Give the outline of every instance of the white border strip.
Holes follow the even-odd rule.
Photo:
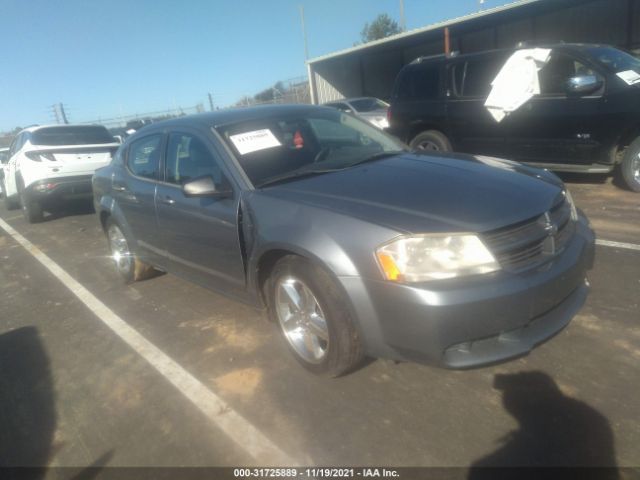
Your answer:
[[[186,397],[215,425],[261,465],[293,465],[298,464],[272,442],[261,432],[187,371],[129,325],[39,249],[0,218],[0,226],[44,266],[106,325],[118,336],[141,356]]]
[[[596,239],[596,244],[602,246],[618,248],[632,250],[636,251],[640,251],[640,245],[631,243],[611,241],[608,240]]]

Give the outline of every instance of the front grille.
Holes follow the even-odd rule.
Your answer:
[[[575,225],[571,218],[571,208],[568,202],[564,199],[543,215],[520,223],[482,234],[481,238],[503,268],[509,271],[519,271],[536,266],[542,263],[563,251],[575,232]]]

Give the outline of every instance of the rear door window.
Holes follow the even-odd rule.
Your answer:
[[[506,60],[505,56],[500,55],[469,60],[465,63],[457,64],[454,68],[454,83],[457,95],[462,97],[481,98],[488,96],[492,88],[491,84],[501,69]]]
[[[129,148],[127,160],[127,166],[132,173],[137,176],[149,179],[157,180],[159,171],[160,155],[161,134],[157,134],[142,138],[133,142]]]
[[[439,66],[422,66],[418,68],[412,68],[406,71],[400,81],[397,93],[398,99],[407,99],[424,100],[435,99],[439,97],[440,83],[440,70]]]

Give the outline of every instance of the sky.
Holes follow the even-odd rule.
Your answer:
[[[51,105],[60,102],[64,104],[70,122],[85,122],[203,104],[208,107],[207,93],[211,92],[215,106],[231,105],[245,95],[252,95],[271,86],[277,81],[306,75],[300,5],[304,7],[309,53],[310,58],[350,47],[359,40],[362,27],[382,12],[399,21],[399,0],[12,0],[0,0],[0,63],[0,131],[7,131],[19,126],[52,123]],[[478,0],[404,0],[406,27],[410,29],[478,11]],[[484,9],[504,4],[510,0],[485,0]]]

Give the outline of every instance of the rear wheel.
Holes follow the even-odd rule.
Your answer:
[[[105,225],[106,234],[112,259],[116,268],[117,272],[126,283],[129,283],[147,278],[157,271],[154,268],[142,261],[131,251],[130,244],[119,224],[110,218],[108,218]]]
[[[640,192],[640,136],[628,147],[624,155],[622,163],[620,167],[623,180],[628,188],[635,192]]]
[[[42,222],[44,217],[43,212],[42,206],[39,201],[30,198],[30,196],[22,189],[20,196],[20,202],[22,209],[23,215],[26,221],[31,224],[36,223]]]
[[[335,377],[354,369],[364,357],[362,346],[344,297],[331,277],[321,268],[301,257],[291,255],[283,258],[277,263],[272,272],[265,288],[271,318],[275,321],[290,351],[303,366],[314,373]]]
[[[436,130],[428,130],[420,133],[413,138],[410,143],[410,147],[414,150],[435,151],[449,152],[453,150],[450,142],[444,134]]]

